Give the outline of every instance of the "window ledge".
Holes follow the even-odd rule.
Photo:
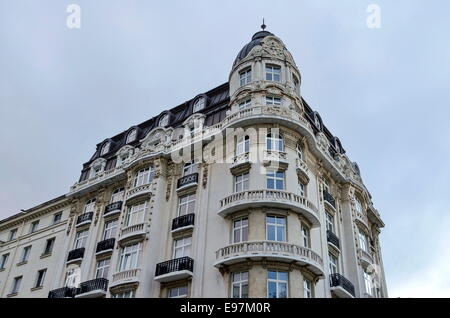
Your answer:
[[[48,253],[46,254],[41,254],[40,259],[46,258],[51,256],[52,254],[53,253]]]
[[[33,292],[34,291],[35,291],[43,289],[43,286],[36,286],[38,287],[34,287],[29,290]]]
[[[29,262],[27,261],[24,261],[20,262],[15,265],[20,266],[27,264]]]
[[[16,293],[12,293],[7,295],[7,299],[8,298],[14,297],[18,295],[17,291]]]
[[[5,270],[6,268],[0,268],[0,272],[6,271]]]

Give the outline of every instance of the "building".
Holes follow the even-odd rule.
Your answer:
[[[80,178],[64,196],[0,222],[0,251],[1,263],[0,282],[2,297],[317,297],[387,297],[379,239],[380,230],[384,225],[361,178],[359,166],[348,158],[340,141],[324,125],[319,114],[311,108],[301,96],[301,74],[293,58],[281,40],[263,27],[239,53],[232,67],[228,82],[100,143],[91,159],[83,165]],[[50,237],[55,237],[57,249],[47,258],[38,255]],[[33,224],[37,219],[43,228],[33,232]],[[54,225],[55,211],[62,212],[60,221]],[[48,269],[45,278],[40,278],[42,269]],[[31,252],[24,249],[32,245]]]

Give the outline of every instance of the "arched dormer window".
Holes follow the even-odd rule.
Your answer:
[[[316,112],[314,116],[314,121],[317,129],[321,130],[322,129],[321,125],[321,121],[319,116]]]
[[[193,109],[193,113],[195,113],[205,108],[205,106],[206,102],[204,97],[200,97],[194,102]]]
[[[169,116],[168,114],[164,114],[160,119],[159,122],[159,126],[162,127],[166,127],[169,123]]]
[[[266,150],[279,151],[284,151],[284,142],[283,137],[279,134],[272,133],[268,133],[266,137]]]
[[[105,142],[107,143],[104,143],[101,149],[101,151],[100,155],[104,155],[108,153],[109,153],[110,149],[110,142]]]
[[[126,141],[127,144],[132,142],[136,140],[137,135],[137,131],[138,130],[134,129],[130,131],[127,136]]]

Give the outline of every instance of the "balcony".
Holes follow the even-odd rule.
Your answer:
[[[305,161],[302,160],[298,158],[296,160],[296,168],[297,174],[301,179],[302,182],[307,183],[309,182],[309,177],[308,175],[309,169]]]
[[[331,290],[334,294],[340,298],[354,298],[355,296],[355,292],[354,285],[346,278],[342,275],[338,273],[335,273],[330,275],[330,284]]]
[[[184,230],[191,228],[193,228],[195,219],[195,214],[191,213],[193,214],[189,214],[178,217],[172,220],[172,232],[176,232]]]
[[[118,201],[110,204],[106,206],[103,215],[105,217],[110,216],[121,213],[121,211],[123,203],[122,201]]]
[[[175,281],[187,278],[192,276],[193,272],[194,260],[189,257],[184,257],[180,258],[174,259],[161,263],[157,264],[155,274],[155,280],[159,282],[168,282]]]
[[[251,165],[250,158],[250,154],[251,153],[247,152],[242,154],[234,156],[231,163],[230,170],[233,174],[237,174],[241,172],[245,171],[249,169]]]
[[[274,165],[281,166],[285,169],[288,166],[287,153],[282,151],[268,150],[264,150],[263,155],[263,164],[266,166],[270,166]]]
[[[98,278],[93,280],[92,280],[81,283],[78,289],[77,290],[76,298],[97,298],[106,296],[108,285],[108,280],[104,278]]]
[[[72,250],[68,253],[67,262],[68,263],[81,262],[81,261],[83,258],[85,250],[85,248],[79,248]]]
[[[139,223],[141,224],[131,225],[126,227],[122,229],[120,235],[119,239],[119,243],[124,243],[122,242],[127,241],[135,239],[142,239],[144,238],[146,234],[146,230],[145,223]]]
[[[363,266],[365,267],[370,266],[374,264],[374,260],[371,254],[365,250],[360,248],[358,248],[357,252],[358,258]]]
[[[96,255],[98,255],[112,252],[114,248],[115,244],[115,238],[112,238],[108,239],[98,242],[96,249]]]
[[[178,179],[177,184],[177,191],[180,191],[188,188],[193,187],[198,185],[198,173],[194,173],[185,176]]]
[[[267,241],[250,241],[230,245],[221,249],[216,252],[216,261],[214,265],[218,268],[242,262],[246,262],[250,259],[257,261],[264,259],[285,263],[296,263],[307,268],[318,275],[323,275],[323,261],[321,257],[310,249],[285,242]]]
[[[126,197],[126,201],[128,201],[135,198],[143,196],[150,196],[151,194],[151,184],[146,184],[144,185],[138,186],[131,189],[127,192]]]
[[[91,212],[88,212],[81,215],[77,218],[76,227],[79,227],[84,225],[89,224],[92,222],[93,214],[95,213]]]
[[[330,244],[338,250],[340,250],[340,243],[339,239],[332,231],[328,230],[327,231],[327,242]]]
[[[48,298],[71,298],[75,297],[77,290],[77,288],[69,287],[62,287],[62,288],[51,290],[48,295]]]
[[[330,193],[325,190],[323,190],[323,196],[325,205],[326,204],[334,210],[336,210],[336,203],[334,198]]]
[[[121,271],[113,274],[112,279],[111,288],[119,285],[128,284],[139,283],[141,270],[140,268],[133,268],[135,269],[130,269]]]
[[[228,196],[220,201],[218,214],[223,217],[240,210],[251,208],[272,207],[292,210],[304,216],[315,226],[319,225],[319,221],[317,209],[311,202],[304,197],[289,192],[278,190],[250,190],[248,191],[238,192]]]

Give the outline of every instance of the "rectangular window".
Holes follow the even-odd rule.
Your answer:
[[[267,65],[266,68],[266,80],[269,81],[274,81],[279,82],[281,78],[281,69],[279,66]]]
[[[187,284],[186,286],[182,286],[169,289],[168,296],[168,298],[187,298],[188,288]]]
[[[329,253],[329,258],[330,264],[329,262],[330,269],[330,273],[333,274],[338,273],[338,260],[336,256],[335,256],[331,253]]]
[[[48,269],[42,269],[44,270],[39,270],[36,277],[35,287],[42,287],[44,283],[45,278],[47,270]]]
[[[23,248],[21,259],[20,258],[20,263],[26,262],[28,261],[31,250],[31,246],[27,246]]]
[[[11,241],[16,239],[17,233],[17,229],[14,229],[10,231],[8,240]]]
[[[367,252],[368,251],[367,246],[367,239],[366,235],[363,231],[359,230],[359,238],[360,248],[365,251]]]
[[[18,276],[20,277],[15,277],[12,285],[11,292],[9,293],[13,294],[17,294],[19,292],[22,279],[22,276]]]
[[[270,271],[269,269],[267,280],[267,298],[288,298],[288,273],[280,271]]]
[[[285,175],[283,171],[268,171],[266,177],[267,175],[267,189],[278,190],[284,190],[284,181]]]
[[[306,185],[302,182],[299,180],[298,182],[299,188],[299,192],[302,197],[306,197]]]
[[[9,253],[5,254],[3,254],[0,261],[0,269],[5,269],[6,267],[7,262],[9,258]]]
[[[118,293],[112,295],[112,298],[135,298],[135,290],[130,290],[132,291],[129,291]]]
[[[251,99],[248,99],[240,103],[239,104],[239,108],[240,110],[243,109],[247,108],[251,106]]]
[[[373,287],[372,280],[372,276],[368,273],[365,271],[364,270],[364,275],[365,289],[366,293],[370,295],[373,295],[372,291]]]
[[[123,271],[137,268],[138,266],[140,249],[140,245],[139,243],[131,245],[122,248],[119,263],[119,271]]]
[[[311,248],[310,230],[307,226],[302,223],[301,228],[301,233],[303,246],[307,248]]]
[[[240,82],[240,86],[246,85],[252,81],[251,72],[251,68],[247,68],[239,73]]]
[[[248,298],[248,279],[249,273],[247,272],[241,272],[237,273],[233,273],[232,276],[232,298]]]
[[[148,184],[153,180],[154,174],[154,168],[151,166],[145,169],[141,169],[140,172],[139,170],[135,176],[134,183],[134,187],[137,187],[143,185]]]
[[[248,173],[243,173],[235,176],[234,178],[235,180],[235,184],[234,188],[235,192],[239,192],[248,190],[249,188],[249,173],[247,172]]]
[[[102,239],[102,240],[106,240],[111,238],[115,238],[116,234],[118,220],[116,219],[114,220],[112,220],[105,223]]]
[[[185,164],[183,168],[183,177],[191,174],[199,172],[198,171],[198,163],[197,163],[193,161]]]
[[[43,253],[43,255],[47,255],[52,253],[55,240],[55,238],[51,238],[47,240],[46,243]]]
[[[145,216],[146,210],[148,206],[148,201],[142,203],[134,205],[128,208],[128,211],[125,222],[125,226],[130,226],[138,224],[144,223]]]
[[[186,237],[180,238],[175,240],[174,243],[173,258],[179,258],[187,256],[190,256],[191,250],[192,239],[191,235]]]
[[[109,270],[110,266],[110,258],[106,258],[108,259],[104,259],[97,262],[96,271],[96,278],[101,278],[108,279]]]
[[[236,143],[235,154],[237,156],[247,153],[249,153],[250,141],[250,140],[249,136],[243,136],[239,138],[238,138]]]
[[[285,242],[286,240],[286,219],[285,217],[275,216],[267,216],[266,219],[266,238],[268,241],[272,241]]]
[[[37,232],[37,229],[39,224],[39,220],[32,222],[30,226],[30,233],[34,233],[36,230]]]
[[[74,249],[83,248],[85,247],[87,242],[88,236],[88,230],[86,229],[87,230],[83,230],[76,233],[75,240]]]
[[[284,151],[284,141],[282,135],[274,133],[268,133],[266,137],[266,150],[275,151],[280,151],[280,152]]]
[[[333,233],[334,233],[334,216],[327,212],[326,213],[326,226],[327,230]]]
[[[80,269],[78,268],[74,268],[67,270],[65,277],[65,287],[78,287],[80,283]]]
[[[52,224],[56,224],[60,222],[61,222],[62,216],[62,212],[57,212],[59,213],[56,213],[53,215],[53,219]]]
[[[195,205],[196,197],[195,193],[190,195],[186,195],[179,198],[178,209],[178,216],[181,216],[194,213],[195,211]]]
[[[281,106],[281,98],[278,97],[266,96],[266,106]]]
[[[314,298],[314,294],[312,282],[309,280],[304,278],[303,282],[304,292],[304,298]]]
[[[235,220],[233,223],[233,243],[238,243],[248,241],[248,218],[240,218],[242,219]]]
[[[111,203],[113,203],[123,201],[124,193],[124,189],[122,186],[121,188],[115,189],[112,194],[111,199]]]

